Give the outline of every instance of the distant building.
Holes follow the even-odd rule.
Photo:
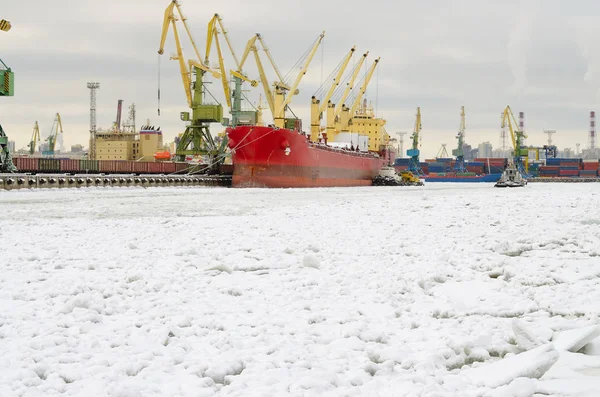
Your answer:
[[[574,157],[574,153],[572,149],[570,148],[566,148],[563,150],[558,152],[558,156],[556,157],[563,158],[572,158]]]
[[[71,152],[74,153],[83,153],[83,146],[79,144],[76,144],[71,146]]]
[[[472,160],[479,157],[479,151],[478,147],[472,147],[472,146],[468,144],[464,144],[463,147],[464,156],[465,160]]]
[[[95,144],[96,148],[95,155],[89,157],[99,160],[137,160],[139,153],[139,145],[138,134],[134,133],[119,133],[100,131],[96,133],[96,140]]]
[[[491,143],[487,142],[483,142],[478,145],[478,157],[481,158],[487,158],[492,157],[493,152]]]
[[[580,157],[584,159],[600,159],[600,151],[599,147],[594,149],[583,149],[581,155],[577,157]]]
[[[510,150],[495,149],[493,150],[492,151],[492,156],[490,157],[497,158],[507,158],[512,157],[512,151]]]
[[[16,145],[14,141],[8,141],[8,148],[10,153],[15,153],[15,151]]]

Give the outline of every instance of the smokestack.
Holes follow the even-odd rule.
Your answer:
[[[122,105],[123,101],[124,100],[120,99],[118,101],[117,111],[116,126],[116,130],[120,132],[121,128],[121,121]]]
[[[590,114],[590,121],[589,142],[589,148],[593,150],[594,149],[596,148],[596,137],[595,116],[595,111],[591,111]]]

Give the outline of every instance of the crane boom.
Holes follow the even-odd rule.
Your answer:
[[[280,89],[277,89],[275,100],[275,113],[274,117],[275,127],[284,128],[285,120],[285,109],[290,104],[293,97],[293,93],[296,91],[299,84],[306,72],[324,36],[325,32],[323,31],[319,36],[309,53],[302,67],[290,89],[290,94],[284,97]]]
[[[519,125],[516,120],[510,106],[506,106],[503,115],[501,127],[504,128],[508,125],[511,137],[511,139],[514,151],[514,162],[521,173],[525,176],[528,174],[528,152],[527,148],[523,148],[524,140],[527,137],[524,132],[517,129]],[[525,161],[523,164],[523,157]]]
[[[257,33],[257,38],[259,41],[261,45],[263,50],[266,54],[279,80],[277,84],[285,88],[288,86],[284,84],[284,79],[278,68],[275,63],[272,56],[261,35]],[[289,88],[287,89],[291,91]]]
[[[336,89],[339,85],[344,72],[355,50],[355,46],[353,46],[347,55],[343,59],[338,68],[338,70],[328,91],[322,99],[318,99],[317,96],[318,92],[311,98],[311,130],[310,137],[311,141],[315,142],[318,140],[320,129],[320,122],[323,112],[330,107],[330,100]],[[324,138],[328,136],[325,134]]]
[[[169,58],[173,60],[178,60],[179,64],[185,91],[189,106],[192,106],[191,78],[190,69],[186,63],[181,44],[181,42],[176,23],[180,19],[184,26],[197,58],[197,60],[190,59],[188,63],[205,72],[210,72],[216,78],[221,78],[221,73],[214,70],[203,64],[201,56],[186,22],[186,18],[183,14],[177,0],[173,0],[165,10],[160,43],[158,52],[161,56],[164,52],[164,47],[168,31],[169,25],[171,25],[176,45],[177,55]],[[176,9],[179,16],[175,15],[174,9]]]
[[[214,14],[208,25],[207,40],[205,64],[209,64],[210,55],[213,41],[215,42],[218,57],[220,73],[220,78],[228,107],[232,116],[232,121],[231,125],[236,126],[242,122],[247,123],[254,124],[256,117],[256,112],[242,110],[242,84],[244,81],[249,82],[252,87],[258,86],[258,82],[244,75],[239,61],[227,34],[223,21],[219,14]],[[225,40],[236,65],[236,69],[229,70],[234,82],[233,92],[229,81],[227,77],[219,34],[222,34]]]
[[[37,146],[41,139],[40,137],[39,126],[37,121],[35,121],[31,140],[29,146],[29,153],[32,155],[36,152]]]
[[[58,135],[63,133],[62,123],[61,118],[59,113],[56,114],[52,127],[50,136],[45,140],[48,141],[48,146],[49,154],[54,154],[56,147],[56,143],[58,139]]]
[[[522,144],[522,140],[526,137],[521,131],[515,130],[518,124],[514,115],[510,107],[511,106],[507,106],[504,111],[502,123],[502,128],[504,128],[508,125],[511,136],[512,145],[516,156]]]
[[[417,107],[417,112],[415,122],[414,130],[411,136],[412,141],[412,145],[411,149],[407,150],[407,155],[410,157],[408,170],[415,174],[420,175],[424,174],[422,169],[419,163],[419,145],[420,133],[422,128],[420,107]]]
[[[235,52],[227,34],[227,31],[224,26],[222,19],[219,14],[215,14],[209,23],[209,36],[210,34],[211,26],[216,29],[217,25],[219,26],[223,35],[225,39],[231,54],[235,62],[236,66],[239,71],[240,67],[240,63]],[[211,46],[210,39],[207,39],[207,45],[206,58],[209,59],[210,50]]]
[[[251,51],[252,51],[258,37],[258,34],[255,34],[247,43],[243,54],[240,63],[239,63],[237,68],[242,69]]]
[[[339,85],[342,77],[347,67],[347,66],[355,51],[355,46],[353,46],[349,52],[343,60],[339,70],[337,74],[334,79],[333,83],[325,96],[320,103],[319,112],[321,113],[327,108],[327,104],[331,98],[336,89]]]
[[[355,66],[353,71],[352,76],[346,88],[335,109],[335,117],[339,117],[342,107],[350,93],[354,87],[354,84],[357,77],[365,60],[369,53],[367,50],[363,55],[359,61]]]
[[[231,92],[228,81],[224,63],[224,60],[221,49],[220,42],[218,39],[218,32],[216,26],[212,29],[212,34],[215,38],[215,42],[219,61],[219,65],[221,76],[220,76],[227,104],[230,110],[232,106],[231,99]],[[207,47],[207,57],[204,63],[208,64],[208,58],[209,50]]]
[[[275,116],[275,103],[273,95],[261,61],[259,56],[258,51],[255,45],[252,45],[252,50],[254,54],[255,59],[259,73],[261,82],[262,83],[266,98],[273,117]],[[255,42],[256,37],[255,35],[254,41]]]
[[[363,95],[365,94],[368,85],[371,79],[377,65],[380,59],[380,57],[376,59],[371,67],[368,71],[364,81],[360,89],[359,93],[356,97],[350,109],[350,114],[352,117],[355,113],[359,105]]]

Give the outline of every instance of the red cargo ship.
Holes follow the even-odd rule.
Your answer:
[[[228,144],[232,152],[233,172],[232,187],[266,187],[270,188],[313,187],[369,186],[387,160],[377,154],[366,152],[358,152],[310,142],[307,136],[289,129],[261,126],[241,126],[227,130],[229,140]]]

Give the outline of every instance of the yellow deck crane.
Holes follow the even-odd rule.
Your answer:
[[[324,137],[329,140],[333,140],[337,132],[336,129],[336,124],[339,125],[339,120],[341,115],[342,105],[344,104],[353,88],[357,77],[365,60],[369,53],[370,52],[365,52],[349,74],[350,79],[347,83],[342,95],[337,101],[328,101],[327,105],[326,124],[326,132]]]
[[[28,146],[29,146],[29,153],[32,155],[37,151],[39,142],[41,141],[38,122],[36,120],[34,126],[33,130],[32,137]]]
[[[339,123],[336,127],[336,133],[344,131],[348,131],[351,123],[351,119],[355,114],[366,91],[368,85],[380,60],[380,58],[377,58],[367,72],[366,76],[363,78],[361,86],[358,93],[354,99],[351,106],[347,107],[343,102],[341,105]]]
[[[50,135],[45,139],[48,143],[48,152],[43,154],[54,155],[55,153],[56,145],[57,139],[58,141],[59,134],[63,135],[63,130],[61,118],[59,113],[56,113],[56,115],[52,126]]]
[[[231,43],[221,17],[215,13],[213,17],[209,22],[208,27],[206,53],[204,63],[208,66],[213,40],[216,47],[221,75],[221,79],[227,104],[229,108],[232,117],[231,124],[234,127],[238,125],[255,125],[258,117],[257,114],[258,108],[254,111],[242,111],[242,82],[248,82],[253,87],[258,86],[258,81],[249,78],[243,73],[242,68],[244,63],[239,61]],[[229,70],[230,75],[233,77],[234,83],[233,94],[231,91],[225,68],[223,56],[219,39],[219,33],[225,38],[227,45],[236,65],[236,70]],[[224,125],[229,125],[228,119],[224,119]]]
[[[297,118],[289,119],[285,118],[285,112],[291,102],[294,95],[301,80],[306,73],[311,62],[324,36],[325,32],[323,31],[318,37],[306,56],[304,63],[291,86],[285,86],[279,82],[275,84],[274,91],[274,112],[274,121],[275,127],[292,129],[296,127]],[[289,91],[289,94],[285,94]]]
[[[508,126],[510,132],[513,149],[514,163],[523,176],[528,176],[528,148],[524,146],[523,142],[525,138],[527,138],[523,131],[518,130],[518,124],[510,107],[507,105],[503,113],[501,128]]]
[[[203,79],[204,75],[208,72],[219,80],[223,74],[210,68],[202,63],[202,59],[190,31],[177,0],[173,0],[165,10],[160,45],[158,52],[161,56],[164,52],[164,46],[170,25],[173,31],[177,54],[169,58],[179,62],[181,76],[190,112],[181,112],[180,117],[182,121],[189,121],[185,131],[177,144],[175,158],[179,161],[184,161],[187,155],[209,155],[210,165],[216,168],[222,160],[226,145],[226,138],[219,146],[210,134],[209,123],[223,123],[223,108],[210,93],[206,88]],[[184,57],[176,24],[178,20],[182,21],[197,58],[186,61]],[[213,98],[214,103],[207,103],[207,94]],[[196,76],[192,84],[192,74]],[[174,15],[176,10],[179,16]]]
[[[12,162],[12,156],[8,147],[8,138],[1,125],[0,126],[0,172],[13,172],[18,171]],[[11,69],[0,58],[0,97],[10,96],[14,96],[14,74]],[[0,18],[0,31],[7,32],[11,29],[12,25],[9,21]]]
[[[355,51],[355,45],[351,49],[332,73],[326,80],[326,83],[323,84],[311,98],[311,119],[310,140],[314,142],[318,141],[321,128],[320,124],[323,113],[326,109],[330,100],[336,89],[339,85],[342,77]],[[324,96],[322,96],[326,84],[330,84],[330,88]],[[330,80],[333,75],[333,82]]]

